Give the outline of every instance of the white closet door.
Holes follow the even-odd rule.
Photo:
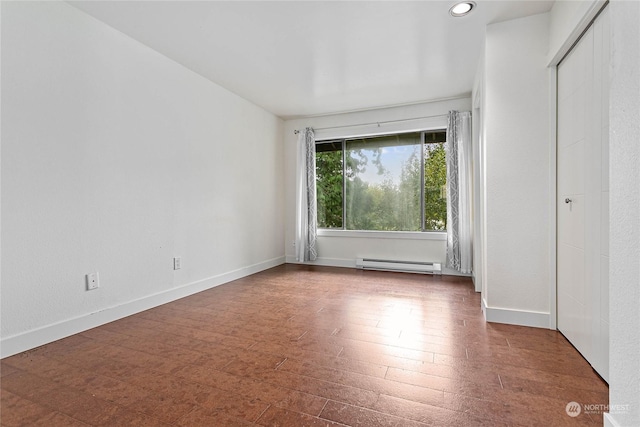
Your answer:
[[[608,150],[608,86],[609,42],[608,13],[605,9],[558,67],[558,73],[557,212],[557,294],[558,328],[592,365],[604,379],[608,379]]]

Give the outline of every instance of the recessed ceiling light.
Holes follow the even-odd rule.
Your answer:
[[[471,1],[461,2],[456,4],[450,8],[449,12],[451,16],[456,17],[461,17],[466,15],[477,5]]]

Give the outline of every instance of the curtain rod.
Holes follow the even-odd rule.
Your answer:
[[[339,126],[333,126],[329,127],[315,128],[316,131],[320,130],[324,130],[345,128],[362,126],[373,125],[377,125],[379,128],[381,124],[386,124],[404,122],[431,118],[446,117],[449,115],[447,114],[440,114],[438,115],[426,116],[413,118],[403,119],[384,121],[380,121],[367,123],[355,124]],[[301,130],[294,130],[294,134],[299,134]]]

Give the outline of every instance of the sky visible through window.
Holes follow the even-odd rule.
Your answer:
[[[364,150],[369,161],[365,171],[359,174],[361,179],[372,184],[379,185],[390,178],[394,182],[398,182],[401,177],[402,169],[408,159],[414,152],[416,156],[420,156],[419,150],[420,146],[412,146],[408,145],[406,146],[385,147],[381,148],[381,165],[384,169],[384,173],[380,174],[378,168],[370,163],[374,154],[369,150]]]

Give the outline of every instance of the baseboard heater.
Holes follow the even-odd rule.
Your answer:
[[[376,259],[360,258],[356,260],[356,265],[357,269],[386,271],[415,273],[426,274],[442,274],[441,263],[427,262],[401,261],[395,260],[384,260]]]

